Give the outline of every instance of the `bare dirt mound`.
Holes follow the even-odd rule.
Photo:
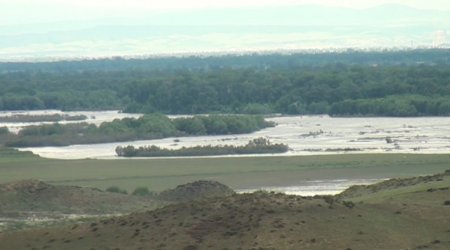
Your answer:
[[[176,188],[164,191],[159,194],[158,198],[162,200],[177,202],[183,202],[201,199],[205,198],[218,197],[223,197],[231,195],[235,193],[232,189],[225,185],[215,181],[200,180],[190,183],[182,185],[177,186]]]

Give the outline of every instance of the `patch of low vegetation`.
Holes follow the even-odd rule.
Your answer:
[[[158,147],[154,145],[136,148],[130,145],[125,147],[119,146],[115,149],[118,156],[125,157],[162,157],[185,156],[199,156],[222,155],[232,155],[255,154],[267,154],[284,153],[288,151],[289,147],[284,144],[272,144],[267,138],[257,138],[249,141],[246,145],[242,146],[225,145],[217,146],[213,146],[209,145],[205,146],[185,147],[178,149],[167,149]]]
[[[63,146],[75,144],[86,144],[136,140],[155,139],[169,137],[199,135],[240,134],[253,132],[268,127],[275,126],[274,123],[265,121],[262,116],[248,115],[217,115],[170,119],[167,116],[159,114],[151,114],[136,118],[129,118],[119,119],[109,122],[105,122],[98,126],[86,123],[68,124],[51,124],[28,126],[21,130],[17,135],[9,133],[2,141],[4,145],[12,147],[58,146]]]
[[[34,154],[30,151],[20,151],[16,149],[7,147],[0,146],[0,158],[4,160],[10,159],[15,160],[23,160],[31,158],[34,158],[39,159],[39,156]]]
[[[86,120],[88,116],[82,115],[75,115],[59,114],[37,115],[26,115],[16,114],[14,115],[4,116],[0,116],[0,122],[7,123],[22,123],[43,122],[50,122],[71,121],[79,121]]]
[[[346,205],[346,207],[351,209],[351,208],[355,207],[355,203],[351,201],[344,201],[342,202],[345,207]]]
[[[201,181],[196,181],[191,183],[180,185],[173,189],[165,190],[159,194],[159,199],[170,201],[184,202],[188,201],[201,199],[215,197],[223,197],[231,195],[236,193],[232,189],[218,182],[214,181],[208,181],[205,180]]]
[[[108,187],[105,191],[113,193],[128,194],[127,190],[119,188],[120,187],[114,186],[110,186],[112,187]]]
[[[147,196],[156,197],[157,195],[158,194],[154,192],[149,190],[147,187],[138,187],[130,194],[138,196]]]
[[[362,149],[358,148],[351,148],[347,147],[345,148],[328,148],[324,151],[329,152],[349,152],[362,151]]]

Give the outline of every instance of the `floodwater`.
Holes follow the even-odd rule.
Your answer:
[[[121,159],[115,155],[115,147],[130,145],[136,146],[155,145],[161,147],[174,149],[199,145],[243,145],[253,138],[262,137],[268,138],[272,143],[284,143],[290,147],[290,151],[279,155],[283,156],[304,155],[364,153],[422,153],[426,154],[443,153],[450,153],[450,117],[423,117],[407,118],[375,117],[365,118],[345,117],[337,118],[324,115],[322,116],[284,116],[268,118],[267,120],[276,122],[277,126],[261,130],[250,134],[211,136],[183,137],[136,141],[82,145],[75,145],[63,147],[43,147],[21,148],[20,150],[32,152],[46,158],[71,159],[93,158],[98,159]],[[250,192],[258,190],[265,190],[300,195],[330,195],[338,193],[353,185],[373,184],[383,179],[331,179],[329,180],[317,180],[303,181],[291,186],[267,186],[248,189],[236,190],[240,192]],[[83,122],[99,124],[104,121],[110,121],[117,118],[132,117],[139,117],[141,114],[125,114],[114,111],[106,111],[104,112],[63,112],[70,115],[84,114],[89,118]],[[19,123],[15,124],[0,124],[17,130],[29,124]],[[62,113],[59,111],[33,111],[29,114],[48,114],[53,112]],[[226,157],[240,157],[237,155],[231,155]],[[253,155],[260,157],[268,155]],[[223,157],[225,156],[209,156],[213,157]]]
[[[367,185],[375,183],[382,181],[387,179],[332,179],[328,180],[312,180],[299,182],[298,184],[290,186],[265,186],[257,188],[249,189],[239,189],[235,192],[242,193],[249,193],[261,190],[277,192],[293,195],[309,196],[320,195],[334,195],[339,193],[353,185]]]
[[[154,140],[148,140],[68,146],[62,147],[35,147],[19,149],[31,151],[45,158],[74,159],[92,158],[99,159],[119,159],[115,154],[115,147],[129,145],[138,146],[155,145],[161,147],[174,149],[182,147],[190,147],[198,145],[243,145],[253,138],[262,137],[268,138],[272,143],[286,143],[291,149],[281,156],[358,153],[450,153],[450,117],[425,117],[403,118],[381,117],[360,118],[350,117],[340,118],[324,116],[283,116],[266,119],[276,122],[277,126],[261,130],[250,134],[212,136],[176,137]],[[125,117],[136,117],[140,114],[125,114],[114,111],[106,112],[72,112],[68,114],[85,114],[91,118],[85,121],[98,124],[102,122]],[[17,127],[25,125],[13,124]],[[268,156],[266,155],[253,155],[257,156]]]

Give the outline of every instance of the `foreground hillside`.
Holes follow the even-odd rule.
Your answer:
[[[52,228],[0,234],[3,249],[183,249],[187,250],[204,249],[438,249],[450,249],[450,170],[445,173],[427,178],[423,177],[405,180],[392,180],[373,186],[353,188],[340,196],[312,197],[304,197],[262,192],[247,194],[235,194],[228,196],[211,198],[172,205],[156,210],[100,220],[89,223],[58,228]]]
[[[98,189],[74,186],[56,186],[37,180],[30,179],[0,184],[0,232],[35,227],[44,227],[49,225],[66,224],[78,222],[82,220],[91,220],[102,217],[116,216],[139,211],[147,211],[170,204],[211,197],[231,195],[234,191],[221,183],[210,181],[199,181],[178,186],[173,189],[166,190],[160,193],[146,193],[131,195],[118,192],[106,192]]]
[[[99,214],[135,211],[137,209],[153,208],[157,205],[155,201],[148,197],[125,195],[118,193],[107,192],[93,188],[85,188],[73,186],[54,186],[41,181],[32,179],[0,184],[0,216],[4,216],[10,212],[18,213],[23,212],[52,212],[86,214]]]
[[[108,216],[131,213],[133,211],[144,211],[160,207],[167,203],[155,199],[151,197],[128,195],[117,193],[107,192],[94,188],[85,188],[74,186],[55,186],[38,180],[30,179],[0,184],[0,231],[16,230],[25,228],[74,222],[76,221]]]

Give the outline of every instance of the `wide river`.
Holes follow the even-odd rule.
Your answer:
[[[188,147],[198,145],[243,145],[253,138],[264,137],[275,143],[284,143],[290,146],[290,151],[280,155],[284,156],[301,155],[364,153],[422,153],[426,154],[443,153],[450,153],[450,117],[422,117],[408,118],[374,117],[361,118],[351,117],[339,118],[323,115],[321,116],[284,116],[268,118],[267,120],[274,121],[278,125],[249,134],[215,136],[177,137],[154,140],[131,141],[125,142],[65,146],[67,147],[41,147],[21,148],[20,150],[32,152],[46,158],[71,159],[93,158],[98,159],[119,159],[115,154],[115,148],[120,145],[131,145],[135,146],[154,145],[167,148],[173,148]],[[276,187],[267,186],[260,189],[303,195],[324,194],[335,194],[352,185],[374,183],[380,179],[332,179],[330,180],[314,180],[300,183],[296,186]],[[5,116],[13,114],[40,114],[65,113],[69,115],[85,114],[88,118],[85,122],[97,124],[118,118],[131,117],[138,117],[142,114],[127,114],[114,111],[90,112],[64,112],[53,110],[44,110],[46,111],[0,112],[0,116]],[[36,124],[37,123],[4,123],[0,126],[7,126],[13,131],[18,131],[24,126]],[[243,192],[255,191],[252,189],[237,190]],[[226,157],[239,157],[231,155]]]
[[[426,117],[404,118],[380,117],[366,117],[362,118],[350,117],[340,118],[324,116],[283,116],[266,119],[275,122],[277,126],[249,134],[214,136],[176,137],[154,140],[148,140],[67,146],[63,147],[42,147],[20,148],[47,158],[70,159],[94,158],[99,159],[118,159],[114,151],[117,146],[131,145],[135,146],[154,145],[166,148],[172,148],[189,147],[199,145],[243,145],[253,138],[264,137],[275,143],[284,143],[290,147],[290,151],[281,155],[285,156],[300,155],[334,154],[353,153],[450,153],[450,117]],[[85,114],[88,118],[85,122],[97,124],[119,118],[140,116],[140,114],[126,114],[115,111],[85,112],[63,112],[70,115]],[[62,113],[61,111],[47,110],[45,111],[19,112],[1,112],[0,116],[22,113],[23,114],[41,114]],[[25,126],[37,123],[0,123],[0,127],[7,126],[14,132]]]

